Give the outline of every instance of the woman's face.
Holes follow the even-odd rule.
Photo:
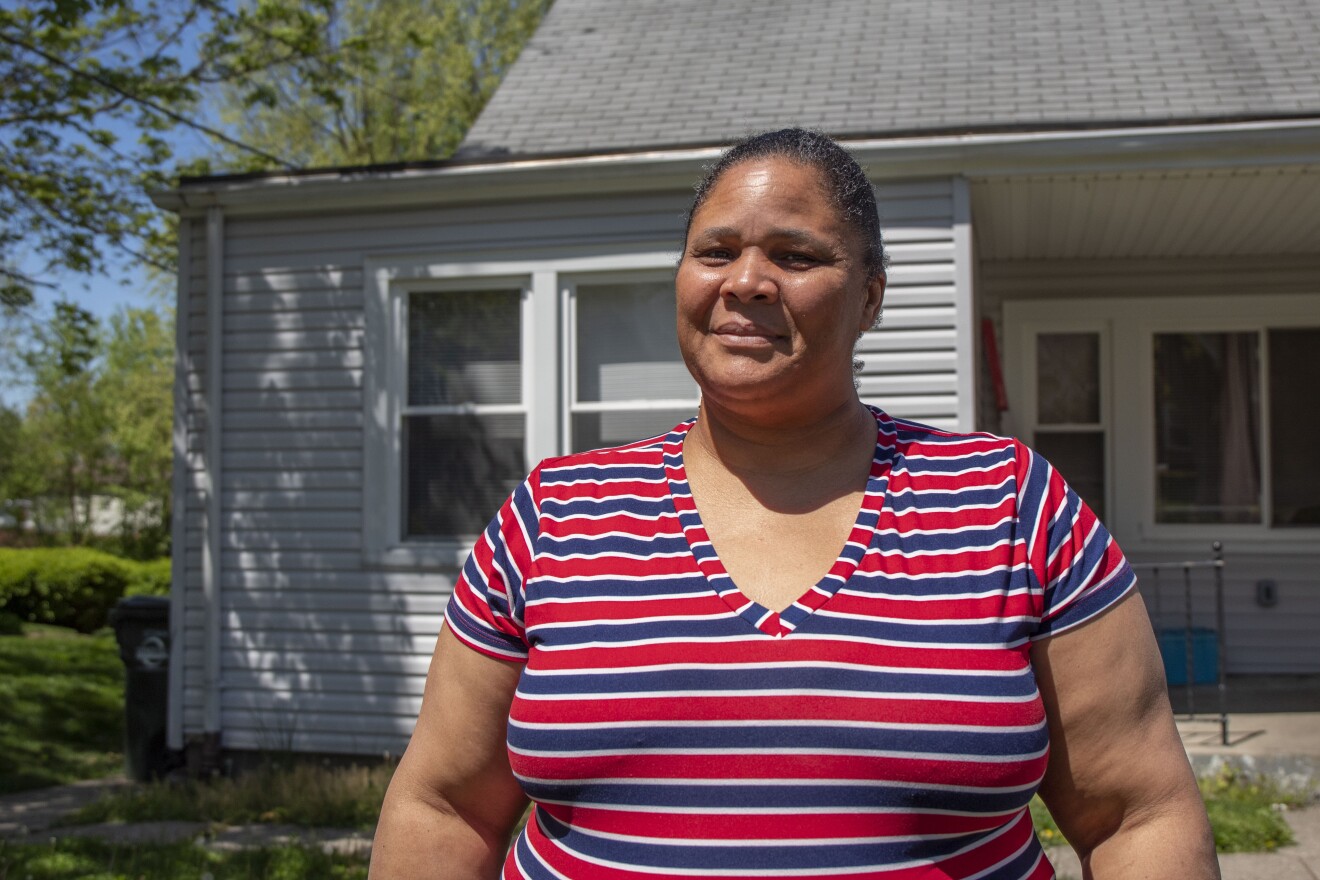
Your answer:
[[[693,217],[676,280],[678,340],[684,359],[707,398],[741,408],[752,402],[765,411],[837,404],[852,394],[852,349],[859,333],[872,326],[883,296],[884,278],[867,279],[862,240],[827,199],[817,170],[785,159],[771,158],[745,161],[727,169]]]

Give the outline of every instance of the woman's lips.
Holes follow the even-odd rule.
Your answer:
[[[736,322],[725,322],[715,327],[713,332],[723,343],[732,347],[759,347],[773,344],[783,337],[782,335],[755,324]]]

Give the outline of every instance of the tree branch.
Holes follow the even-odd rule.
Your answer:
[[[6,277],[16,282],[26,285],[51,289],[55,289],[56,285],[36,279],[25,274],[0,265],[0,276]]]
[[[59,58],[22,40],[0,33],[0,40],[38,55],[50,63],[78,77],[86,79],[133,102],[146,107],[178,123],[206,134],[222,142],[241,150],[255,155],[288,169],[297,169],[297,164],[237,140],[217,130],[189,118],[143,96],[135,95],[96,75],[79,69]]]

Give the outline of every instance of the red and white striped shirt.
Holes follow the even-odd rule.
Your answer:
[[[864,500],[844,549],[827,574],[782,614],[749,601],[729,578],[708,538],[686,482],[681,448],[690,422],[647,442],[544,461],[505,503],[469,558],[446,613],[457,638],[489,656],[526,662],[508,717],[511,768],[537,807],[505,862],[504,877],[636,880],[660,877],[1033,878],[1053,877],[1025,808],[1045,772],[1048,750],[1047,722],[1028,657],[1032,641],[1080,625],[1130,591],[1134,576],[1102,525],[1045,461],[1015,440],[940,431],[877,413],[877,446]]]

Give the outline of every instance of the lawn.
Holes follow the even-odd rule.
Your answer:
[[[64,839],[54,843],[23,844],[0,840],[0,878],[25,878],[29,880],[176,880],[180,878],[210,878],[214,880],[318,880],[366,880],[367,860],[359,856],[328,855],[316,849],[293,846],[283,846],[236,852],[217,853],[189,843],[166,845],[118,845],[94,840]]]
[[[20,635],[0,635],[0,782],[0,794],[107,776],[123,769],[123,670],[113,634],[107,630],[88,637],[66,629],[27,624]]]

